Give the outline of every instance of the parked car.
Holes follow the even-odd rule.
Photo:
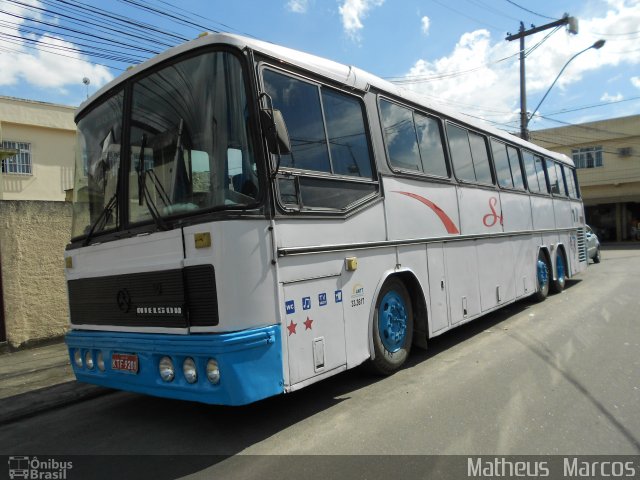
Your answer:
[[[586,234],[587,252],[588,258],[593,259],[593,263],[600,263],[601,259],[600,244],[598,237],[593,231],[591,227],[587,225],[586,228]]]

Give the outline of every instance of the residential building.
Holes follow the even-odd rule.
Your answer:
[[[65,201],[65,190],[73,188],[73,174],[75,143],[75,125],[73,120],[75,108],[64,106],[0,96],[0,156],[1,162],[0,185],[0,342],[7,342],[13,347],[61,335],[65,332],[68,324],[68,312],[64,273],[63,253],[71,232],[71,205]]]
[[[629,116],[530,132],[532,141],[551,150],[563,153],[574,159],[576,167],[587,220],[602,241],[640,240],[640,115]]]

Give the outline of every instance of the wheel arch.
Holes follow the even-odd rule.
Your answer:
[[[540,245],[538,248],[538,253],[537,251],[536,260],[539,256],[541,252],[544,255],[548,265],[551,265],[552,271],[554,267],[554,262],[552,262],[551,258],[551,254],[548,246],[544,245]],[[553,275],[553,270],[552,273]]]
[[[571,269],[569,263],[569,258],[566,251],[565,245],[561,242],[559,242],[556,247],[556,251],[562,253],[565,267],[564,273],[566,278],[571,278]],[[557,268],[555,258],[556,258],[554,255],[553,270],[553,278],[557,280]]]
[[[428,314],[424,289],[416,274],[410,268],[403,268],[399,269],[391,269],[386,271],[382,274],[373,294],[369,316],[368,325],[368,341],[371,361],[375,358],[375,351],[373,343],[373,323],[376,305],[380,291],[387,280],[394,277],[402,281],[410,296],[414,314],[413,337],[413,344],[426,350],[428,333]]]

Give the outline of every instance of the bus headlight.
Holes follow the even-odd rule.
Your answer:
[[[197,372],[195,363],[193,359],[187,356],[183,363],[183,373],[185,378],[188,383],[192,384],[197,381]]]
[[[74,361],[75,365],[79,368],[82,368],[83,366],[82,356],[81,353],[80,349],[75,349],[74,354]]]
[[[85,352],[85,364],[88,369],[91,370],[94,368],[94,362],[92,352],[93,351],[89,350]]]
[[[105,371],[105,369],[104,356],[102,351],[98,351],[96,358],[96,362],[99,370],[103,372]]]
[[[220,379],[220,372],[219,368],[218,363],[215,359],[209,359],[206,368],[206,372],[208,380],[214,385],[219,383]]]
[[[171,382],[174,378],[175,374],[173,362],[170,357],[166,356],[162,357],[159,363],[159,373],[163,381],[167,382]]]

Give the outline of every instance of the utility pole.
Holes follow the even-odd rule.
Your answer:
[[[521,128],[521,137],[525,140],[529,140],[528,126],[528,119],[526,105],[526,86],[525,63],[525,37],[552,28],[560,26],[567,25],[569,33],[578,34],[578,20],[574,17],[565,14],[561,19],[538,27],[533,26],[528,30],[525,29],[523,22],[520,22],[520,27],[517,34],[508,34],[506,41],[520,40],[520,98],[521,110],[520,114]]]

